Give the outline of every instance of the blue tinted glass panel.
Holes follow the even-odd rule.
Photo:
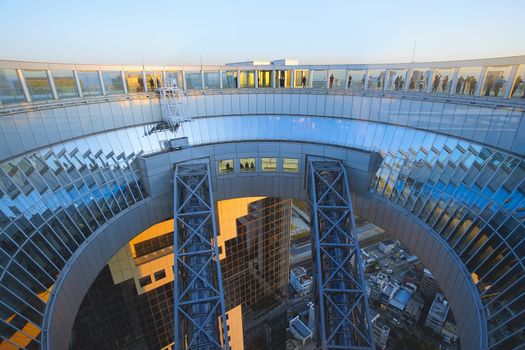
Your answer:
[[[19,80],[15,69],[0,69],[0,105],[5,104],[21,102],[25,101],[25,97]]]
[[[105,71],[102,72],[104,83],[105,90],[106,94],[120,94],[124,93],[124,89],[121,72],[119,71]]]
[[[79,71],[78,76],[83,94],[85,96],[97,96],[102,95],[102,92],[98,72],[94,71]]]
[[[42,70],[24,70],[23,74],[26,81],[26,85],[33,100],[48,100],[53,98],[49,81],[46,71]]]

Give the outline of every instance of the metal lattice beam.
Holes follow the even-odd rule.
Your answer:
[[[351,198],[346,171],[341,162],[324,160],[309,160],[309,199],[312,228],[312,249],[314,261],[314,296],[317,301],[316,316],[317,329],[316,334],[317,347],[323,349],[374,349],[373,334],[371,326],[360,253],[351,203]]]
[[[176,166],[174,177],[174,304],[175,349],[179,350],[194,349],[229,349],[224,300],[217,240],[214,206],[208,162],[195,164],[180,164]]]

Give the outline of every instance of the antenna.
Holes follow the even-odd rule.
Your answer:
[[[416,44],[418,43],[414,42],[414,45],[412,55],[411,63],[414,63],[415,52],[416,50]]]

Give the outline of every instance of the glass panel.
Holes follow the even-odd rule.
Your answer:
[[[237,71],[224,71],[222,75],[223,81],[223,88],[237,88]]]
[[[363,90],[364,88],[365,75],[366,71],[364,70],[349,70],[348,83],[347,88],[351,89],[352,90]]]
[[[258,73],[258,87],[261,88],[268,88],[272,87],[272,71],[270,70],[259,70]]]
[[[288,158],[284,158],[283,161],[283,172],[292,173],[298,173],[299,169],[299,159]]]
[[[219,89],[220,87],[219,73],[218,71],[216,72],[204,72],[204,79],[205,89]]]
[[[290,70],[277,70],[276,73],[276,83],[278,83],[278,87],[283,88],[290,88],[291,78]]]
[[[220,175],[223,174],[233,173],[233,159],[229,159],[225,160],[219,160],[218,163],[218,171]]]
[[[52,71],[52,74],[55,85],[56,90],[59,98],[75,97],[79,96],[74,77],[73,70],[60,70],[58,71]]]
[[[385,71],[381,70],[369,70],[368,73],[368,84],[367,89],[372,90],[382,90],[384,85],[385,79]]]
[[[346,88],[346,70],[332,70],[334,71],[330,71],[329,82],[329,88],[339,89],[343,89]]]
[[[426,92],[426,90],[427,84],[431,75],[431,70],[427,69],[415,69],[411,72],[411,76],[409,82],[409,88],[408,86],[409,91]]]
[[[19,80],[15,69],[0,69],[0,105],[25,101],[25,97]]]
[[[325,70],[313,70],[312,72],[311,70],[312,76],[312,88],[323,89],[327,88],[327,71]]]
[[[124,93],[124,89],[121,72],[119,71],[104,71],[102,72],[104,84],[106,94],[120,94]]]
[[[262,171],[267,172],[276,172],[277,170],[277,158],[261,158],[261,163]]]
[[[454,69],[450,68],[451,69],[435,69],[432,79],[432,84],[431,93],[443,93],[447,94],[450,93],[450,88],[452,80],[454,73]]]
[[[78,76],[81,88],[84,96],[93,96],[102,95],[102,92],[99,79],[98,72],[94,71],[78,71]]]
[[[240,161],[240,171],[243,172],[254,172],[256,169],[255,162],[256,164],[255,158],[241,158]]]
[[[510,74],[511,66],[497,66],[493,67],[487,67],[484,80],[482,92],[482,96],[488,96],[501,97],[504,95],[507,84],[508,79]]]
[[[473,96],[476,90],[478,82],[477,80],[479,76],[481,71],[481,67],[467,67],[465,68],[460,68],[458,74],[458,78],[456,86],[455,93],[459,95],[469,95]]]
[[[523,65],[520,65],[518,70],[516,76],[513,87],[512,86],[511,95],[509,95],[513,98],[525,98],[525,65],[521,64]]]
[[[46,100],[53,99],[48,77],[46,71],[42,70],[24,70],[23,74],[25,78],[27,87],[31,96],[33,100]]]
[[[310,73],[306,70],[295,70],[294,75],[294,87],[297,88],[304,88],[308,87],[308,73]]]
[[[127,72],[126,80],[127,80],[128,93],[143,92],[145,91],[143,77],[143,73],[141,72]]]
[[[178,71],[177,72],[171,71],[166,71],[165,74],[166,79],[171,81],[169,82],[179,88],[182,88],[183,86],[182,76],[182,72]]]
[[[186,84],[186,88],[187,90],[196,89],[202,89],[202,87],[201,72],[186,72],[185,74]]]
[[[255,71],[241,71],[240,74],[240,88],[254,88],[255,86]]]
[[[406,70],[389,70],[388,73],[387,90],[390,91],[403,91],[404,83],[405,85]]]
[[[156,89],[162,86],[162,82],[163,80],[162,76],[162,72],[158,71],[153,71],[155,72],[146,72],[146,80],[148,84],[148,91],[152,92],[156,91]]]

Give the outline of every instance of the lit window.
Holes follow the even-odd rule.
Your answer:
[[[154,273],[154,277],[156,281],[160,280],[166,277],[166,275],[165,270],[161,270],[159,271],[158,271]]]
[[[299,159],[289,158],[284,158],[283,161],[283,172],[292,173],[298,173],[299,169]]]
[[[58,96],[60,98],[75,97],[79,97],[78,93],[73,72],[72,70],[60,70],[56,71],[52,71],[52,74]]]
[[[241,158],[239,167],[241,172],[254,172],[256,169],[255,162],[255,158]]]
[[[141,72],[127,72],[126,75],[128,91],[128,93],[134,93],[143,92],[145,91],[143,77],[143,73]]]
[[[53,98],[48,78],[46,71],[42,70],[24,70],[23,72],[26,82],[28,89],[33,100],[48,100]]]
[[[261,163],[262,171],[269,172],[276,172],[277,170],[277,158],[261,158]]]
[[[139,279],[139,283],[141,287],[144,287],[152,283],[151,276],[148,275],[148,276],[143,277]]]
[[[233,159],[229,159],[225,160],[219,160],[218,162],[218,166],[219,174],[224,174],[233,173]]]

